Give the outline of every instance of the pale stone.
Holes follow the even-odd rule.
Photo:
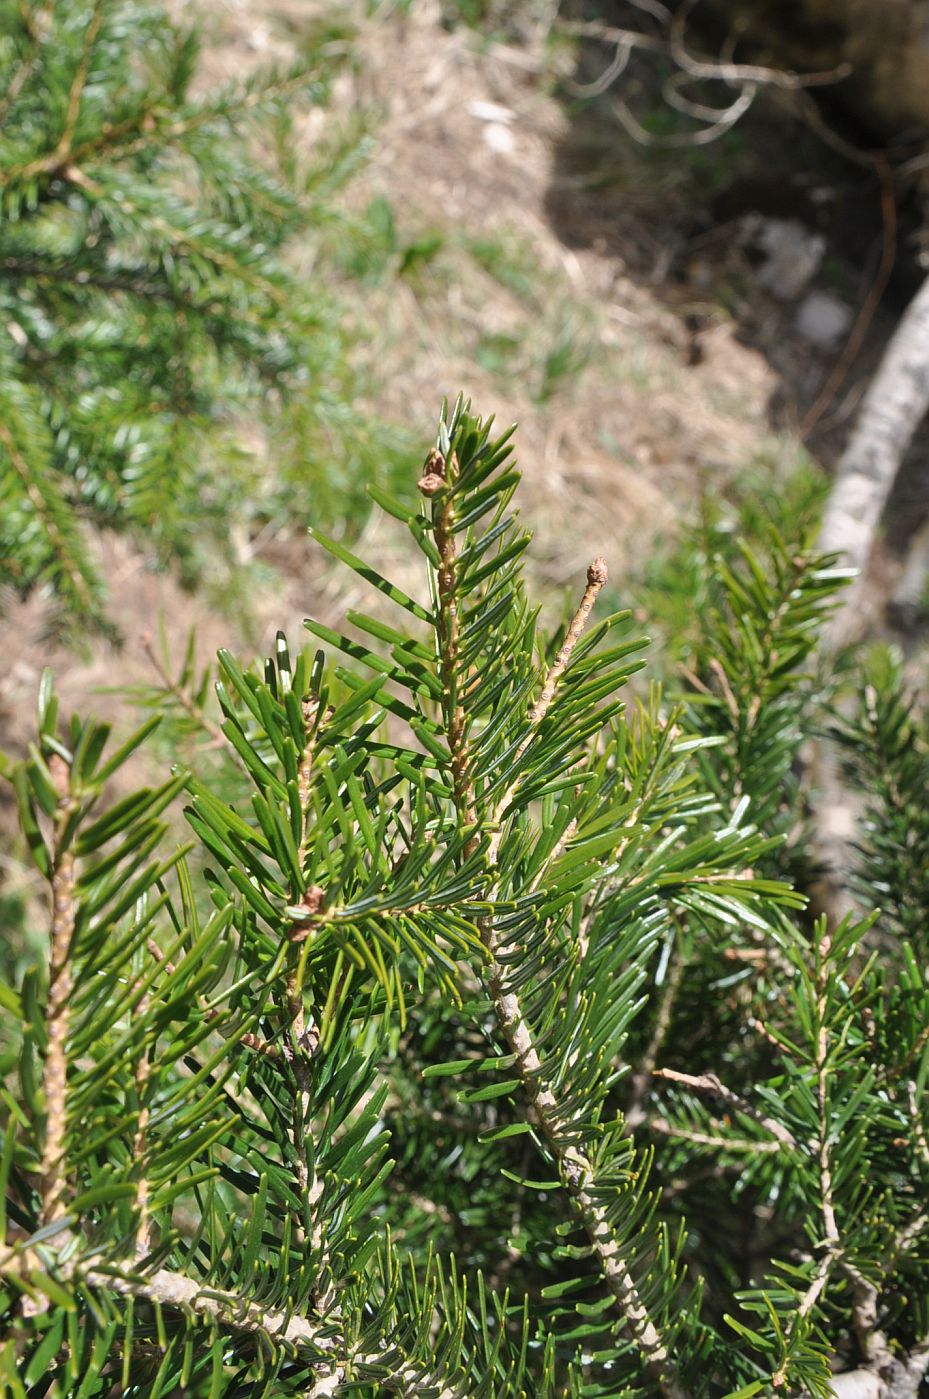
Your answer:
[[[500,123],[491,123],[486,126],[483,133],[485,142],[494,152],[503,155],[509,155],[514,152],[516,142],[513,134],[509,127]]]
[[[853,319],[853,310],[832,292],[815,290],[807,295],[801,303],[796,314],[795,323],[798,334],[811,343],[822,348],[829,348],[843,338],[850,329]]]

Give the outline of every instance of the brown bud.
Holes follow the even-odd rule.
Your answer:
[[[48,760],[48,770],[60,799],[64,800],[68,795],[70,786],[70,768],[67,762],[57,753],[52,753]]]
[[[602,556],[597,556],[589,566],[587,572],[587,581],[589,586],[603,586],[608,580],[608,569],[606,559]]]
[[[433,496],[445,488],[446,484],[444,477],[434,473],[426,473],[417,483],[417,487],[424,496],[429,497]]]
[[[307,888],[303,895],[301,902],[303,907],[307,909],[311,914],[317,914],[321,906],[325,891],[320,886],[312,885]]]
[[[444,480],[446,475],[446,460],[442,453],[434,448],[428,455],[423,466],[423,476],[436,475]]]

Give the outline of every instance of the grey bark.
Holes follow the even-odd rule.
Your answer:
[[[832,1387],[836,1399],[881,1399],[881,1379],[871,1371],[859,1369],[838,1374],[832,1377]]]
[[[926,1367],[924,1355],[919,1351],[915,1357],[905,1361],[893,1360],[888,1370],[879,1374],[869,1369],[858,1369],[834,1375],[831,1380],[835,1399],[917,1399]]]
[[[840,553],[844,562],[863,573],[869,560],[878,523],[902,459],[929,406],[929,280],[928,276],[908,307],[885,352],[881,365],[864,399],[856,426],[841,460],[823,522],[819,545],[824,551]],[[861,580],[852,587],[826,633],[826,647],[834,647],[856,636],[867,599]]]

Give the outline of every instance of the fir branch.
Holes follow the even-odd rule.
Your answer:
[[[922,1208],[913,1214],[899,1231],[894,1241],[892,1257],[897,1260],[908,1251],[912,1245],[918,1241],[929,1225],[929,1210]]]
[[[493,960],[486,975],[500,1029],[511,1051],[515,1054],[525,1090],[571,1200],[593,1246],[608,1287],[613,1296],[623,1322],[640,1350],[646,1370],[666,1399],[687,1399],[687,1392],[677,1378],[670,1351],[641,1298],[627,1262],[617,1242],[607,1214],[593,1192],[594,1170],[588,1155],[562,1141],[560,1108],[556,1097],[545,1085],[543,1064],[522,1011],[518,994],[507,988],[506,971],[496,959],[498,948],[492,928],[487,929],[485,944]]]
[[[201,103],[182,117],[173,116],[170,120],[160,119],[146,107],[121,126],[111,126],[98,136],[79,145],[74,151],[74,161],[79,162],[103,155],[112,160],[124,160],[168,143],[179,143],[205,126],[220,119],[231,125],[239,118],[273,100],[307,90],[309,78],[306,71],[300,67],[296,72],[272,77],[260,85],[256,84],[223,102]],[[121,142],[121,137],[131,137],[129,141]]]
[[[902,666],[892,652],[876,652],[869,659],[856,715],[842,718],[831,734],[842,746],[844,776],[867,798],[859,820],[858,860],[852,872],[852,889],[867,903],[878,902],[906,939],[922,949],[929,903],[929,822],[926,817],[925,793],[929,769],[929,747],[924,718],[915,695],[909,692]]]
[[[58,793],[58,804],[55,812],[51,883],[52,907],[48,996],[45,1012],[47,1039],[43,1076],[45,1103],[45,1133],[40,1169],[40,1225],[50,1224],[62,1212],[66,1187],[67,1077],[68,1062],[67,1047],[72,986],[71,952],[75,929],[76,870],[69,828],[75,807],[69,766],[60,754],[52,753],[47,765]]]
[[[291,1067],[296,1080],[292,1124],[299,1197],[311,1226],[311,1248],[319,1257],[319,1273],[324,1274],[328,1265],[325,1246],[325,1221],[320,1208],[325,1184],[323,1176],[317,1165],[310,1185],[307,1147],[305,1135],[310,1103],[308,1058],[319,1044],[318,1032],[307,1029],[303,987],[300,974],[302,960],[299,956],[288,977],[287,1002],[291,1020],[289,1032],[295,1055]],[[313,699],[303,698],[300,703],[303,725],[303,746],[299,756],[297,772],[297,789],[301,820],[301,830],[297,856],[297,867],[302,878],[306,865],[310,842],[311,789],[313,777],[314,737],[319,706]],[[321,908],[325,890],[314,884],[301,893],[295,890],[294,904],[300,896],[301,907],[307,909],[307,919],[311,921]],[[331,1285],[317,1295],[316,1304],[320,1311],[327,1312],[334,1295]],[[309,930],[304,922],[291,930],[291,940],[297,946],[307,938]]]
[[[445,1386],[441,1379],[425,1368],[407,1363],[392,1367],[391,1373],[382,1377],[380,1383],[384,1388],[395,1391],[404,1396],[418,1394],[425,1389],[433,1399],[461,1399],[461,1388],[452,1389]],[[306,1393],[306,1399],[326,1399],[339,1393],[344,1385],[350,1380],[350,1365],[340,1363],[327,1373],[319,1376]],[[377,1357],[358,1356],[353,1358],[353,1363],[372,1366],[378,1363]]]
[[[55,496],[57,489],[51,482],[45,482],[36,467],[35,461],[30,462],[20,449],[7,422],[0,420],[0,443],[5,447],[8,459],[45,533],[56,564],[67,581],[70,590],[87,617],[95,616],[97,609],[87,581],[88,571],[73,544],[67,537],[67,527],[62,517],[68,506],[62,502],[60,511]],[[42,480],[49,493],[49,500],[45,497],[39,483]]]
[[[929,1022],[929,990],[919,952],[888,939],[886,966],[858,966],[863,926],[797,928],[772,910],[788,902],[778,881],[745,882],[768,845],[729,811],[740,760],[758,764],[743,789],[769,807],[799,730],[794,670],[825,595],[823,579],[790,616],[788,648],[770,630],[761,568],[747,631],[736,620],[703,715],[728,732],[737,718],[746,743],[717,785],[693,782],[720,747],[680,734],[655,697],[638,724],[625,724],[618,688],[637,662],[619,616],[586,634],[596,572],[552,665],[541,664],[537,616],[522,591],[519,556],[526,539],[507,513],[516,478],[486,426],[458,411],[420,485],[433,502],[433,534],[410,522],[431,564],[431,612],[342,549],[357,571],[433,632],[427,639],[363,618],[392,659],[319,628],[377,674],[370,680],[302,652],[292,667],[284,642],[263,676],[221,656],[220,703],[252,786],[254,812],[185,776],[117,802],[66,838],[61,804],[68,796],[88,811],[156,718],[104,763],[105,725],[57,726],[57,702],[42,682],[39,748],[13,774],[24,835],[54,900],[45,1071],[61,1060],[62,1109],[33,1068],[36,979],[0,980],[3,1052],[23,1034],[21,1101],[9,1093],[0,1152],[5,1248],[0,1257],[16,1381],[72,1395],[116,1382],[112,1356],[123,1352],[125,1390],[151,1387],[157,1327],[161,1389],[205,1390],[211,1365],[225,1383],[326,1397],[350,1390],[443,1396],[641,1392],[668,1399],[704,1391],[827,1394],[835,1363],[861,1350],[836,1393],[914,1399],[929,1362],[925,1300],[927,1212],[918,1193],[929,1172],[919,1063]],[[643,1178],[651,1152],[637,1153],[627,1133],[638,1096],[660,1083],[695,1110],[693,1123],[643,1119],[670,1168],[664,1198],[675,1217],[685,1188],[696,1220],[683,1267],[708,1278],[711,1316],[721,1314],[740,1264],[753,1277],[803,1218],[810,1255],[738,1296],[754,1323],[711,1338],[694,1295],[678,1291],[682,1253]],[[191,824],[209,853],[209,923],[185,870],[176,908],[153,850],[166,833],[157,817],[188,780]],[[626,1041],[657,947],[684,915],[654,1007],[626,1120],[615,1110]],[[705,1000],[678,995],[686,955],[702,976],[727,957],[764,964],[739,968],[737,992]],[[758,665],[772,704],[756,705],[739,635],[766,640]],[[454,1271],[429,1273],[435,1242],[481,1269],[475,1290]],[[377,733],[383,709],[394,709],[420,743],[407,749]],[[35,1164],[43,1160],[41,1185],[79,1217],[33,1208]],[[76,1370],[50,1331],[73,1304]],[[408,1275],[390,1245],[374,1255],[377,1231],[397,1226],[411,1257]],[[764,945],[742,948],[743,910],[770,930]],[[59,975],[69,880],[76,946]],[[412,1023],[398,1049],[391,1016],[404,1003]],[[654,1068],[665,1043],[688,1070]],[[68,1125],[54,1171],[52,1116]],[[101,1314],[117,1338],[86,1344]],[[515,1305],[499,1290],[509,1271],[521,1294]],[[62,858],[69,848],[80,856],[80,881]],[[762,662],[781,647],[783,674]],[[773,1073],[771,1047],[791,1062]],[[460,974],[475,978],[463,1007]]]
[[[916,1083],[910,1079],[906,1084],[908,1109],[910,1117],[914,1141],[920,1158],[924,1167],[929,1169],[929,1141],[919,1109]],[[917,1041],[917,1054],[910,1053],[907,1063],[911,1062],[921,1052],[929,1026],[927,1026],[920,1035]]]
[[[140,1054],[134,1070],[134,1079],[138,1105],[136,1124],[132,1142],[132,1159],[139,1164],[136,1191],[136,1203],[137,1219],[135,1239],[136,1257],[143,1258],[148,1254],[151,1243],[151,1195],[147,1169],[147,1137],[150,1115],[148,1096],[151,1074],[151,1060],[147,1043]],[[151,1002],[149,995],[143,991],[136,1008],[139,1018],[148,1016]]]
[[[678,1126],[658,1117],[646,1119],[649,1130],[663,1135],[690,1142],[695,1145],[750,1153],[778,1153],[781,1149],[781,1143],[775,1141],[765,1142],[750,1138],[737,1138],[728,1136],[718,1136]]]
[[[658,1132],[663,1136],[675,1137],[682,1142],[693,1142],[695,1146],[710,1146],[719,1151],[742,1151],[773,1154],[781,1149],[781,1142],[760,1142],[754,1137],[713,1136],[711,1132],[694,1132],[693,1128],[681,1128],[673,1122],[667,1122],[665,1118],[647,1118],[649,1132]]]
[[[456,549],[454,535],[454,503],[448,488],[454,481],[457,470],[457,461],[453,453],[449,462],[437,448],[427,458],[418,488],[427,497],[440,496],[433,514],[433,530],[440,561],[436,574],[438,605],[436,615],[439,649],[439,661],[443,690],[443,707],[456,807],[463,830],[471,833],[465,852],[466,856],[473,854],[480,842],[476,829],[477,811],[468,747],[465,738],[465,717],[458,692],[459,622],[456,582]]]
[[[836,1265],[840,1262],[846,1272],[853,1271],[849,1262],[843,1255],[843,1246],[836,1218],[833,1153],[834,1141],[831,1088],[832,1068],[830,1062],[831,1041],[830,1026],[833,941],[826,918],[820,918],[814,933],[810,1031],[813,1043],[812,1066],[815,1073],[816,1141],[812,1144],[817,1162],[820,1227],[817,1246],[822,1252],[811,1279],[792,1315],[784,1341],[785,1359],[772,1377],[772,1387],[781,1388],[786,1381],[795,1341],[804,1331],[808,1318],[824,1293]],[[862,1292],[860,1306],[860,1340],[863,1345],[878,1347],[881,1339],[875,1329],[877,1292],[874,1288],[873,1297]],[[873,1302],[874,1318],[867,1308]],[[860,1278],[863,1288],[871,1287]]]
[[[211,264],[219,272],[257,292],[279,311],[289,315],[293,313],[293,288],[253,268],[231,246],[221,246],[228,231],[215,224],[208,237],[203,231],[201,222],[192,216],[186,227],[182,218],[169,219],[157,213],[155,202],[146,196],[151,192],[139,185],[121,181],[115,191],[122,216],[133,214],[149,234],[158,234],[169,248],[188,252],[198,259]],[[68,166],[66,174],[74,183],[78,173],[73,166]],[[177,205],[173,213],[187,215],[188,211]],[[110,184],[116,186],[116,179],[112,178]]]
[[[492,917],[481,917],[477,922],[490,963],[483,972],[503,1039],[515,1057],[533,1115],[542,1130],[572,1204],[587,1233],[623,1323],[635,1342],[646,1370],[666,1399],[686,1399],[668,1348],[641,1297],[604,1208],[594,1193],[594,1167],[586,1154],[563,1139],[560,1105],[545,1081],[544,1064],[538,1052],[518,994],[501,959],[501,946]],[[429,456],[419,488],[426,497],[439,496],[433,515],[433,530],[439,557],[436,579],[439,658],[443,681],[443,707],[458,817],[463,833],[477,826],[477,804],[465,734],[465,717],[457,695],[459,632],[453,493],[458,466],[453,452],[448,461],[437,450]],[[589,567],[584,595],[556,659],[545,678],[529,717],[529,730],[519,750],[523,754],[547,711],[607,575],[605,561],[598,558]],[[501,837],[499,819],[517,784],[511,782],[493,812],[487,858],[494,879]],[[465,852],[472,855],[481,844],[479,827],[470,838]]]
[[[606,560],[599,555],[588,567],[586,587],[580,604],[570,624],[564,640],[544,680],[538,697],[529,713],[527,731],[518,744],[511,760],[513,771],[517,770],[548,710],[555,696],[558,683],[565,671],[588,620],[598,594],[609,579]],[[495,865],[503,832],[501,820],[519,784],[518,776],[506,784],[490,818],[490,825],[493,831],[488,852],[489,863]]]
[[[234,490],[196,448],[208,422],[227,424],[216,444],[224,452],[234,441],[228,405],[261,404],[271,419],[286,411],[286,389],[309,376],[321,385],[344,350],[324,294],[300,289],[280,254],[291,235],[308,224],[326,198],[291,152],[275,151],[278,178],[256,156],[250,133],[275,135],[276,114],[289,100],[317,103],[342,49],[329,43],[320,54],[187,101],[199,48],[193,31],[176,26],[159,4],[136,6],[128,0],[69,0],[62,4],[19,5],[11,0],[0,106],[6,157],[0,175],[0,297],[8,308],[0,323],[13,327],[3,378],[16,392],[6,394],[0,443],[0,490],[14,505],[1,542],[6,581],[23,594],[49,583],[70,622],[99,624],[103,588],[68,509],[78,497],[87,523],[129,528],[164,561],[173,557],[200,567],[204,521],[226,512],[206,509],[216,485],[231,498]],[[330,407],[310,391],[311,409],[299,426],[312,434]],[[352,413],[339,434],[358,431]],[[139,342],[147,345],[143,364],[134,353]],[[40,442],[37,421],[53,427]]]
[[[816,945],[815,1008],[817,1030],[815,1064],[816,1074],[816,1092],[819,1120],[818,1156],[823,1235],[827,1249],[834,1252],[840,1248],[840,1238],[836,1220],[833,1192],[832,1137],[829,1116],[830,1099],[829,1082],[830,1078],[829,1059],[829,961],[832,948],[832,940],[826,921],[822,920]]]
[[[317,1323],[290,1310],[265,1305],[234,1291],[214,1287],[166,1267],[145,1275],[71,1262],[57,1270],[61,1278],[72,1286],[85,1286],[217,1322],[243,1335],[265,1336],[273,1342],[293,1348],[326,1366],[326,1357],[332,1357],[331,1368],[321,1374],[310,1394],[335,1395],[355,1368],[380,1368],[395,1347],[385,1348],[384,1356],[351,1347],[333,1329],[331,1317]],[[429,1380],[426,1370],[408,1359],[398,1365],[394,1363],[379,1382],[386,1388],[404,1394],[414,1393]],[[0,1247],[0,1275],[29,1286],[32,1270],[20,1250]],[[437,1399],[459,1399],[461,1391],[447,1388],[442,1381],[433,1379]]]
[[[95,0],[93,11],[85,31],[81,56],[71,84],[63,128],[53,157],[61,168],[69,162],[73,138],[79,117],[82,97],[87,81],[91,56],[104,18],[105,10],[103,0]]]
[[[773,1389],[781,1389],[786,1382],[790,1355],[795,1337],[801,1333],[809,1316],[825,1290],[837,1257],[838,1240],[829,1245],[821,1257],[809,1285],[800,1300],[794,1311],[785,1337],[784,1346],[787,1356],[783,1364],[772,1376],[771,1382]]]
[[[109,162],[120,162],[182,141],[204,127],[220,119],[230,125],[269,102],[306,90],[310,77],[303,66],[281,75],[273,74],[262,83],[253,83],[239,93],[227,94],[221,101],[202,102],[179,117],[174,111],[167,119],[151,102],[144,102],[120,123],[104,123],[98,134],[74,145],[72,141],[80,108],[81,96],[86,85],[90,53],[104,15],[104,5],[99,0],[86,32],[84,50],[69,91],[68,107],[62,134],[54,150],[18,166],[11,164],[0,172],[0,188],[38,178],[64,177],[80,184],[82,165],[105,157]],[[19,88],[27,81],[33,68],[24,63]]]
[[[629,1100],[624,1118],[631,1131],[645,1119],[643,1101],[652,1079],[656,1072],[661,1075],[663,1071],[655,1069],[657,1057],[665,1041],[671,1023],[676,997],[682,983],[687,961],[681,947],[681,937],[680,931],[668,965],[666,978],[662,988],[654,1025],[646,1050],[638,1067],[632,1075]]]
[[[535,892],[541,885],[544,879],[576,834],[578,826],[578,817],[575,813],[569,821],[544,862],[539,868],[531,883],[529,892]],[[587,928],[583,923],[578,931],[578,948],[582,959],[586,956],[588,948]],[[574,796],[576,800],[581,796],[581,787],[574,787]]]
[[[0,99],[0,126],[4,123],[11,108],[31,76],[35,66],[43,39],[43,30],[53,9],[54,0],[45,0],[45,3],[37,5],[33,8],[26,4],[20,5],[20,15],[29,38],[29,43],[19,62],[18,66]]]
[[[236,1042],[271,1060],[280,1060],[283,1056],[278,1046],[263,1039],[252,1032],[245,1032],[238,1036]],[[149,939],[147,944],[148,951],[156,961],[162,964],[167,975],[172,978],[177,972],[175,965],[166,957],[154,939]],[[196,1001],[199,1009],[208,1022],[222,1021],[222,1012],[207,1003],[203,997],[198,994]]]
[[[164,686],[197,724],[201,728],[209,734],[216,746],[225,746],[228,742],[226,734],[205,712],[183,686],[174,681],[154,650],[151,635],[147,632],[142,634],[140,641],[142,648]]]
[[[11,273],[22,279],[33,278],[45,285],[60,283],[109,292],[125,292],[140,297],[149,297],[179,309],[188,306],[194,309],[194,303],[186,301],[168,285],[151,280],[148,267],[139,266],[119,274],[83,267],[69,267],[68,263],[60,260],[52,261],[37,255],[26,256],[18,254],[7,253],[0,257],[0,272]]]
[[[861,1354],[869,1370],[879,1374],[891,1374],[899,1364],[886,1333],[879,1324],[881,1292],[877,1285],[859,1269],[843,1258],[840,1266],[852,1285],[852,1315],[855,1334]],[[883,1262],[884,1277],[889,1276],[897,1263],[922,1236],[929,1225],[929,1211],[920,1207],[898,1230]],[[908,1370],[912,1360],[918,1368],[921,1356],[925,1355],[925,1363],[919,1373],[920,1380],[929,1364],[929,1352],[917,1345],[903,1365]]]

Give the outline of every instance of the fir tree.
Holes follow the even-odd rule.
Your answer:
[[[837,1370],[846,1395],[916,1396],[929,1361],[925,1073],[929,996],[923,963],[903,941],[877,960],[864,924],[811,925],[777,866],[785,831],[764,754],[782,783],[802,733],[799,674],[841,581],[824,561],[773,542],[770,572],[750,553],[718,576],[723,598],[706,644],[718,705],[666,704],[654,688],[625,704],[644,649],[625,612],[596,619],[607,566],[591,561],[571,621],[548,636],[521,580],[527,536],[509,509],[518,480],[508,443],[459,404],[444,416],[421,477],[419,511],[375,489],[378,502],[405,523],[424,564],[424,591],[413,597],[335,541],[319,538],[372,592],[372,613],[350,612],[346,634],[308,622],[325,651],[292,653],[283,637],[262,672],[220,653],[216,688],[224,735],[243,773],[237,800],[190,772],[110,802],[106,787],[160,720],[155,716],[113,753],[106,729],[90,720],[61,721],[50,680],[42,682],[37,742],[23,763],[8,763],[26,845],[50,893],[49,954],[0,987],[5,1012],[0,1373],[15,1396],[112,1394],[526,1396],[828,1396]],[[165,813],[183,792],[191,842],[168,849]]]

